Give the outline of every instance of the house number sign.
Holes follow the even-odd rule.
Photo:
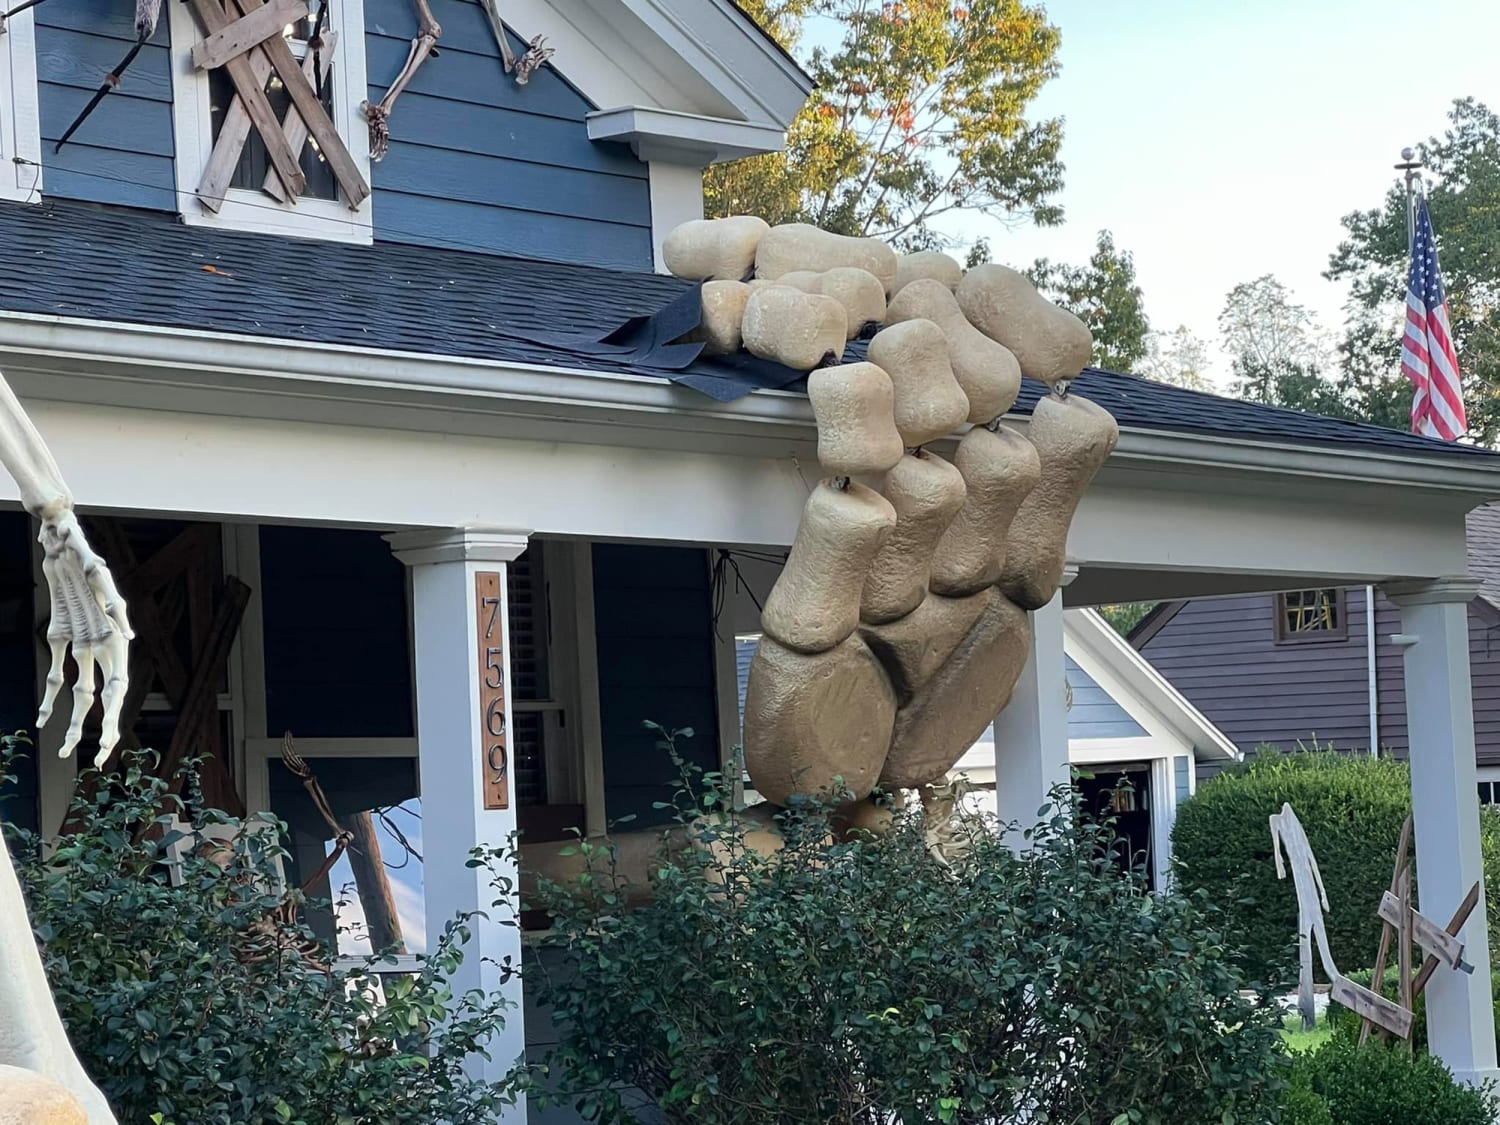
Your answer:
[[[485,809],[507,809],[510,805],[510,784],[505,700],[506,696],[505,672],[506,660],[504,641],[505,631],[500,574],[496,572],[479,572],[475,575],[479,689],[479,715],[481,734],[481,767]]]

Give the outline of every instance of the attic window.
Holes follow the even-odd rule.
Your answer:
[[[367,244],[372,240],[372,201],[367,197],[370,174],[369,133],[361,107],[367,96],[362,0],[211,0],[227,17],[277,3],[292,17],[278,36],[241,54],[265,80],[264,95],[292,154],[281,156],[282,174],[278,174],[261,128],[250,124],[229,65],[196,66],[193,49],[207,39],[200,2],[169,4],[175,81],[174,116],[178,208],[185,223]],[[292,98],[282,68],[300,66],[304,92],[317,92],[327,117],[320,125],[333,147],[322,146],[291,109]],[[297,198],[288,199],[286,167],[299,168],[306,181]],[[292,61],[273,66],[270,60],[278,53]],[[235,129],[229,145],[222,144],[231,122]],[[320,15],[323,21],[321,38],[313,42]]]
[[[1278,643],[1296,643],[1341,640],[1348,635],[1341,590],[1335,588],[1294,591],[1276,595],[1275,607],[1277,639]]]
[[[0,22],[0,88],[0,200],[39,201],[41,190],[41,148],[33,12],[28,10]],[[15,5],[3,4],[0,10]]]

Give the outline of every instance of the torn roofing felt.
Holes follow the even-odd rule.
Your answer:
[[[759,389],[802,390],[805,374],[746,355],[705,357],[698,346],[673,343],[698,322],[698,286],[667,276],[384,242],[361,246],[189,226],[164,213],[49,199],[41,204],[0,203],[0,311],[282,339],[667,379],[724,402]],[[1489,457],[1490,451],[1368,425],[1224,398],[1090,368],[1072,386],[1107,409],[1127,428],[1199,433],[1301,446],[1343,446],[1447,458]],[[1027,380],[1014,412],[1027,415],[1046,388]],[[865,343],[853,341],[844,360],[863,359]]]

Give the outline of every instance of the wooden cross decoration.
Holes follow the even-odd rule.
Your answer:
[[[326,160],[351,211],[369,197],[371,191],[323,106],[317,90],[316,60],[324,55],[324,66],[331,60],[336,39],[331,33],[324,36],[322,48],[299,63],[283,35],[285,27],[309,15],[307,0],[189,0],[206,34],[191,52],[195,68],[206,70],[224,67],[237,93],[226,113],[197,194],[206,208],[217,213],[222,208],[236,166],[253,127],[260,136],[272,165],[263,188],[280,201],[293,205],[306,189],[306,179],[299,164],[301,148],[311,139]],[[278,119],[264,92],[272,72],[278,76],[291,101],[285,120]]]

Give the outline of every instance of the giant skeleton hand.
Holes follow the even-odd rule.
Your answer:
[[[756,218],[736,217],[684,224],[667,238],[662,254],[673,273],[704,282],[700,338],[711,353],[738,349],[811,373],[808,382],[824,479],[813,488],[786,565],[761,614],[764,635],[751,666],[745,709],[745,764],[756,788],[775,804],[837,788],[859,801],[875,790],[921,789],[939,782],[1008,703],[1031,648],[1029,612],[1048,604],[1063,582],[1068,531],[1076,506],[1118,439],[1116,422],[1105,410],[1066,389],[1089,361],[1093,341],[1081,320],[1043,300],[1025,277],[1000,265],[982,265],[967,271],[941,253],[898,256],[879,239],[842,237],[799,224],[770,227]],[[1024,433],[999,421],[1016,401],[1023,375],[1047,383],[1054,392],[1037,403]],[[864,363],[841,364],[846,340],[878,326]],[[945,439],[970,422],[951,462],[923,447]]]
[[[48,448],[4,379],[0,375],[0,460],[19,486],[24,508],[40,521],[44,576],[49,587],[51,614],[47,635],[52,660],[38,717],[39,728],[49,721],[63,684],[66,661],[70,649],[78,668],[72,712],[60,754],[69,757],[82,739],[83,724],[95,701],[95,665],[102,674],[103,721],[95,764],[102,767],[118,741],[120,718],[126,692],[128,672],[128,643],[133,637],[124,602],[105,563],[90,547],[76,518],[72,497]]]

